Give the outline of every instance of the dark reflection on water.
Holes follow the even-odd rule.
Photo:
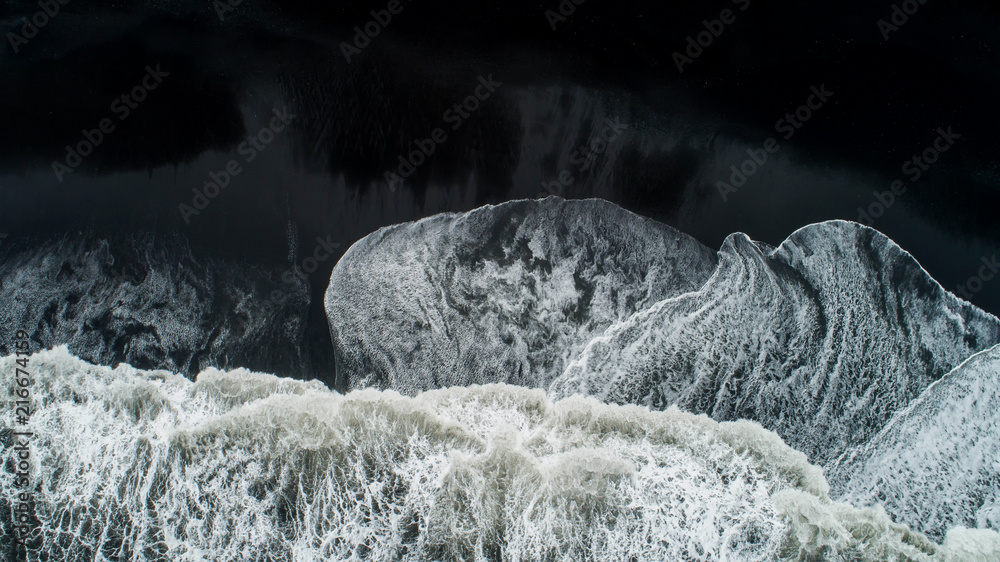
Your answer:
[[[382,4],[356,4],[320,12],[304,3],[243,3],[221,21],[207,3],[137,3],[127,10],[109,10],[81,0],[56,17],[16,54],[7,43],[0,59],[0,233],[48,236],[80,228],[101,232],[182,232],[202,254],[294,267],[314,252],[318,237],[348,245],[383,225],[551,192],[568,197],[602,197],[678,227],[714,247],[735,230],[774,244],[805,223],[837,218],[853,220],[902,174],[901,164],[933,143],[937,127],[951,127],[963,137],[873,224],[905,247],[949,290],[977,273],[982,258],[1000,250],[996,213],[1000,182],[997,101],[1000,88],[998,9],[986,3],[928,4],[886,42],[874,22],[890,13],[889,7],[863,2],[807,7],[792,2],[754,2],[680,75],[670,55],[724,7],[689,3],[656,8],[638,2],[584,3],[552,32],[543,13],[559,3],[406,3],[403,12],[347,64],[342,47]],[[723,202],[716,185],[770,136],[782,147],[742,188]],[[786,141],[775,130],[775,121],[805,102],[813,85],[832,89],[832,99]],[[106,117],[116,128],[61,182],[51,168]],[[439,127],[448,135],[398,189],[388,188],[386,174]],[[123,119],[111,109],[114,100],[140,84],[149,67],[158,65],[170,75]],[[312,273],[311,337],[319,349],[327,335],[320,301],[335,255]],[[198,214],[183,214],[178,206],[190,204],[234,160],[241,170]],[[481,76],[502,83],[458,125],[445,113],[476,92]],[[36,6],[29,2],[7,2],[0,13],[0,32],[17,31]],[[247,150],[248,135],[256,136],[284,109],[296,117],[261,150]],[[994,313],[1000,311],[1000,285],[988,285],[971,299]],[[609,123],[624,124],[619,133],[607,140]]]
[[[134,38],[121,38],[68,53],[64,56],[6,69],[4,100],[10,113],[5,122],[6,134],[0,137],[0,165],[5,171],[22,174],[36,169],[51,169],[51,161],[66,161],[66,144],[74,146],[87,139],[81,131],[95,132],[90,137],[99,143],[93,153],[83,158],[75,173],[102,175],[131,171],[143,171],[197,159],[206,151],[227,149],[245,133],[237,95],[238,85],[200,66],[197,60],[185,54],[155,50]],[[152,88],[135,99],[120,97],[142,85],[144,79]],[[106,119],[111,122],[106,134],[100,130],[100,122]],[[162,75],[146,81],[147,68]]]

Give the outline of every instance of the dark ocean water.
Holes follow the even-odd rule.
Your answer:
[[[402,3],[368,43],[354,37],[390,4],[374,1],[318,10],[303,3],[244,2],[220,13],[212,3],[128,2],[109,7],[81,0],[68,3],[53,17],[38,18],[39,6],[31,2],[0,3],[0,124],[0,231],[7,241],[53,237],[69,232],[183,234],[197,255],[306,271],[312,291],[308,336],[317,350],[329,347],[322,295],[336,260],[353,242],[383,226],[502,201],[554,194],[570,198],[600,197],[678,228],[712,247],[737,230],[773,245],[804,225],[828,219],[859,220],[859,209],[888,208],[870,223],[908,250],[949,291],[973,281],[965,298],[995,314],[1000,312],[1000,280],[983,267],[999,252],[1000,125],[1000,9],[988,2],[925,3],[886,38],[877,21],[892,21],[893,3],[852,2],[820,5],[759,1],[653,4],[584,2],[558,20],[559,2]],[[708,28],[718,30],[725,9],[731,21],[678,71],[677,57]],[[719,188],[722,180],[735,187],[731,165],[755,171],[735,192]],[[418,164],[404,181],[389,185],[386,172],[404,175],[400,157]],[[931,166],[905,163],[936,145]],[[19,40],[31,19],[47,20],[30,39]],[[78,161],[66,147],[96,146]],[[797,112],[800,127],[790,127],[785,114]]]
[[[1000,8],[994,0],[603,2],[599,0],[472,1],[370,0],[318,6],[301,0],[0,0],[0,388],[30,387],[30,409],[12,391],[0,411],[0,560],[333,559],[453,560],[904,559],[1000,560],[998,319],[939,290],[931,278],[992,314],[1000,314],[1000,136]],[[355,243],[388,224],[548,195],[611,201],[532,200],[434,220]],[[15,512],[32,537],[24,549],[11,539]],[[677,228],[707,246],[623,211],[619,207]],[[865,221],[892,239],[846,222]]]

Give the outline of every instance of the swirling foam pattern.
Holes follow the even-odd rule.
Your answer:
[[[633,214],[603,200],[566,201],[553,197],[540,201],[520,201],[482,208],[463,214],[441,214],[416,222],[384,228],[354,244],[335,267],[325,301],[336,351],[338,375],[351,387],[375,386],[413,395],[422,390],[497,381],[541,388],[557,376],[588,341],[612,325],[661,300],[699,288],[715,268],[716,254],[691,238],[667,226]]]
[[[244,264],[234,259],[199,258],[194,255],[187,240],[181,236],[119,235],[105,237],[83,233],[62,235],[48,239],[5,240],[0,255],[0,325],[27,331],[31,340],[43,348],[66,344],[75,355],[95,363],[114,366],[122,362],[149,369],[168,369],[193,376],[207,366],[223,367],[244,366],[286,374],[301,373],[309,360],[304,346],[306,309],[310,301],[306,279],[289,275],[279,267]],[[0,338],[0,354],[13,353],[12,341]],[[272,304],[267,298],[274,290],[281,293],[280,304]]]
[[[888,425],[874,438],[867,443],[849,451],[831,467],[831,476],[838,496],[854,503],[880,502],[900,521],[917,528],[934,537],[941,537],[952,526],[984,527],[1000,531],[1000,345],[972,357],[926,390],[918,399],[896,414]]]
[[[659,411],[675,406],[719,420],[755,420],[827,470],[850,450],[857,468],[879,454],[902,456],[901,447],[920,447],[917,442],[888,443],[879,433],[917,398],[946,392],[935,403],[960,395],[950,384],[932,385],[974,354],[1000,344],[1000,320],[945,291],[908,253],[874,229],[841,220],[802,227],[776,248],[734,233],[716,254],[667,226],[636,217],[602,200],[568,201],[552,199],[514,202],[461,214],[448,214],[381,230],[356,244],[335,267],[326,299],[339,364],[352,387],[371,385],[411,394],[426,389],[474,383],[504,382],[545,389],[553,399],[586,394],[607,403],[644,405]],[[880,474],[885,487],[860,477],[847,496],[868,502],[884,498],[892,516],[940,539],[953,525],[995,526],[996,466],[985,460],[973,467],[965,453],[929,453],[919,471],[955,475],[970,467],[972,481],[909,494],[916,475]],[[965,422],[947,431],[975,431],[977,452],[1000,450],[995,419],[972,407]],[[978,371],[970,383],[985,400],[997,377]],[[846,467],[834,478],[834,495],[848,494]]]
[[[36,486],[36,537],[29,552],[30,560],[652,560],[901,559],[986,559],[1000,554],[1000,536],[990,531],[954,530],[941,546],[890,521],[880,509],[859,509],[829,501],[821,471],[771,433],[750,422],[720,423],[673,408],[659,413],[637,406],[604,405],[591,398],[576,397],[552,403],[543,391],[503,385],[436,390],[412,397],[371,389],[340,395],[319,385],[245,371],[204,370],[194,382],[167,372],[93,366],[70,355],[64,347],[35,354],[30,361],[34,376],[32,476]],[[9,535],[13,474],[2,470],[0,480],[4,533]],[[11,384],[15,358],[0,359],[0,382]],[[6,406],[0,424],[6,436],[13,421]]]

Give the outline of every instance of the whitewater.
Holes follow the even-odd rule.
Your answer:
[[[1000,558],[1000,534],[986,529],[951,528],[941,544],[890,520],[880,506],[832,502],[822,470],[763,427],[750,421],[719,422],[672,407],[661,412],[634,405],[609,405],[581,395],[552,401],[543,390],[496,384],[433,390],[409,397],[390,390],[363,389],[341,394],[318,384],[247,371],[206,369],[194,381],[167,371],[91,365],[59,347],[32,355],[32,474],[37,522],[29,560],[510,560],[994,560]],[[0,506],[6,515],[16,492],[12,472],[0,471]],[[14,410],[5,403],[0,425],[4,439],[3,461],[7,467],[14,453],[8,445]],[[0,384],[11,386],[16,357],[0,358]],[[10,537],[9,519],[3,518],[4,536]]]
[[[439,215],[381,229],[354,244],[334,267],[324,299],[335,372],[324,371],[321,385],[306,337],[309,286],[290,287],[287,307],[263,306],[280,273],[275,267],[195,259],[184,239],[102,239],[4,245],[0,259],[0,321],[23,328],[32,349],[30,422],[24,428],[9,390],[0,396],[0,560],[198,561],[603,560],[1000,560],[1000,319],[947,292],[908,252],[874,229],[841,220],[804,226],[775,247],[734,232],[717,251],[668,226],[599,200],[568,201],[553,197]],[[31,537],[23,551],[13,541],[12,511],[29,501]],[[13,389],[18,366],[11,341],[0,341],[0,385]],[[12,432],[30,430],[30,502],[17,466],[22,443]]]

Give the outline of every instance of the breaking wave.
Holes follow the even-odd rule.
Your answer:
[[[941,545],[890,521],[881,507],[857,508],[830,500],[822,471],[772,433],[749,421],[719,422],[672,408],[658,413],[643,407],[610,405],[576,395],[553,403],[542,390],[500,385],[444,389],[406,397],[395,392],[366,389],[342,395],[314,382],[302,382],[246,371],[204,370],[194,382],[169,372],[95,366],[78,359],[62,347],[33,355],[32,475],[35,486],[35,537],[27,554],[33,560],[558,560],[995,559],[1000,555],[1000,534],[987,530],[952,529]],[[10,508],[16,491],[10,470],[12,409],[5,406],[0,421],[5,443],[0,481],[3,532],[10,537]],[[9,386],[15,370],[14,357],[0,358],[0,381]]]
[[[668,226],[632,214],[606,201],[550,199],[510,202],[461,214],[447,214],[382,229],[355,244],[335,267],[325,299],[339,370],[350,388],[374,386],[411,394],[435,388],[500,382],[546,389],[552,399],[583,393],[607,403],[638,404],[661,410],[673,405],[723,421],[750,419],[773,431],[825,469],[850,448],[866,444],[902,409],[971,355],[1000,344],[1000,320],[945,291],[909,254],[883,234],[859,224],[834,220],[802,227],[777,248],[733,233],[716,253]]]
[[[948,529],[957,525],[1000,530],[1000,408],[1000,345],[972,357],[926,390],[919,398],[895,415],[890,423],[870,442],[847,452],[827,472],[836,497],[854,503],[880,502],[897,521],[912,526],[933,537],[941,537]]]

